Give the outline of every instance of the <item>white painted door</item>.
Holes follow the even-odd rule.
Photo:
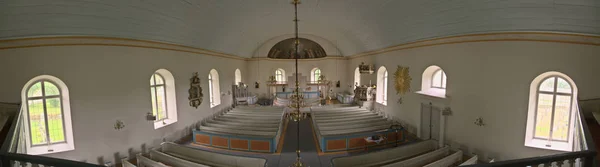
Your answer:
[[[421,133],[420,138],[426,140],[426,139],[430,139],[430,134],[431,136],[430,130],[431,120],[430,122],[431,114],[431,105],[422,103],[421,106]]]

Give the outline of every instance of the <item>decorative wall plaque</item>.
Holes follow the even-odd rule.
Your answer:
[[[407,67],[398,66],[398,67],[394,75],[395,77],[395,87],[397,94],[404,94],[410,91],[410,84],[412,80],[411,76],[409,74],[409,68]]]
[[[361,62],[361,64],[359,66],[359,73],[362,74],[372,74],[374,71],[374,65],[367,65],[363,62]]]
[[[197,108],[202,102],[203,98],[202,89],[200,85],[200,79],[198,78],[198,74],[196,71],[191,79],[190,77],[190,84],[189,95],[188,97],[190,106]]]

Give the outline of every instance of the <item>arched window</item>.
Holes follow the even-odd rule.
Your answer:
[[[242,79],[241,72],[239,69],[236,69],[235,72],[235,78],[234,83],[235,81],[234,85],[238,85],[241,81],[242,83]]]
[[[275,77],[277,82],[284,82],[285,80],[285,71],[282,69],[277,69],[275,72]]]
[[[446,98],[447,78],[447,76],[443,69],[442,69],[438,66],[432,65],[425,69],[425,70],[422,75],[421,90],[417,92],[417,93],[435,97],[444,98]]]
[[[162,69],[158,69],[150,78],[150,86],[152,109],[152,113],[156,118],[154,125],[155,129],[177,122],[177,116],[176,97],[174,79],[172,74],[168,70]]]
[[[43,75],[34,78],[26,84],[22,91],[23,108],[26,114],[24,114],[26,127],[25,129],[26,149],[27,154],[35,155],[60,152],[74,150],[74,145],[70,109],[69,92],[67,87],[64,82],[53,76]]]
[[[360,86],[361,83],[360,78],[360,72],[358,66],[355,70],[354,75],[354,85],[356,85]]]
[[[387,69],[383,66],[381,67],[380,67],[377,73],[377,83],[376,102],[380,103],[384,105],[387,105],[387,98],[388,76]]]
[[[440,69],[438,69],[433,73],[431,81],[431,88],[445,89],[446,87],[446,76],[444,71]]]
[[[212,108],[220,104],[220,96],[219,77],[218,72],[214,69],[212,69],[209,74],[208,76],[209,88],[209,103],[211,108]]]
[[[574,116],[576,109],[576,102],[575,102],[577,91],[575,84],[569,77],[564,74],[556,72],[547,72],[535,78],[530,87],[530,95],[528,116],[527,125],[527,132],[525,145],[528,146],[547,149],[567,151],[572,151],[574,120]]]
[[[321,70],[318,68],[313,68],[311,71],[311,80],[312,82],[316,82],[318,81],[320,76],[321,76]]]

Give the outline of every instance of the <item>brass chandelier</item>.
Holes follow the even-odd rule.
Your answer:
[[[295,19],[294,17],[295,29],[294,51],[295,67],[296,76],[295,85],[295,94],[289,99],[292,99],[290,108],[295,109],[290,114],[290,118],[297,123],[297,146],[296,153],[297,157],[295,162],[292,165],[292,167],[302,167],[306,165],[301,161],[299,144],[300,140],[300,121],[306,117],[300,112],[300,107],[304,107],[303,98],[299,92],[298,69],[299,48],[298,25],[298,11],[297,13],[298,4],[300,4],[300,0],[293,0],[290,2],[294,5]]]

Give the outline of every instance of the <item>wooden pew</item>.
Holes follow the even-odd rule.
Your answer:
[[[155,161],[142,155],[141,153],[140,153],[136,155],[137,163],[137,167],[168,167],[168,166],[162,163],[158,162]]]
[[[375,166],[379,166],[403,160],[407,158],[411,157],[432,151],[437,148],[437,141],[430,140],[420,142],[397,147],[369,153],[359,155],[333,158],[331,161],[331,165],[335,167],[360,167]]]
[[[382,166],[385,167],[395,167],[399,166],[406,167],[421,167],[437,160],[441,159],[449,154],[449,150],[450,151],[448,146],[447,146],[440,149],[424,154],[405,160]]]
[[[448,167],[461,162],[462,161],[463,153],[461,150],[458,151],[448,156],[437,161],[431,163],[424,166],[422,167]]]
[[[197,163],[211,166],[220,167],[266,167],[267,159],[248,157],[238,156],[223,154],[201,150],[179,145],[174,143],[169,142],[161,143],[160,151],[166,154],[186,160]]]
[[[190,161],[183,159],[164,153],[157,150],[150,150],[150,155],[151,159],[152,159],[165,164],[169,166],[180,167],[211,167],[209,166]]]
[[[477,164],[478,158],[478,156],[476,155],[472,157],[467,160],[458,166],[465,166],[470,165]]]
[[[125,159],[121,159],[121,161],[122,167],[136,167],[136,165],[135,165],[130,162],[129,161],[127,158],[123,158]]]

